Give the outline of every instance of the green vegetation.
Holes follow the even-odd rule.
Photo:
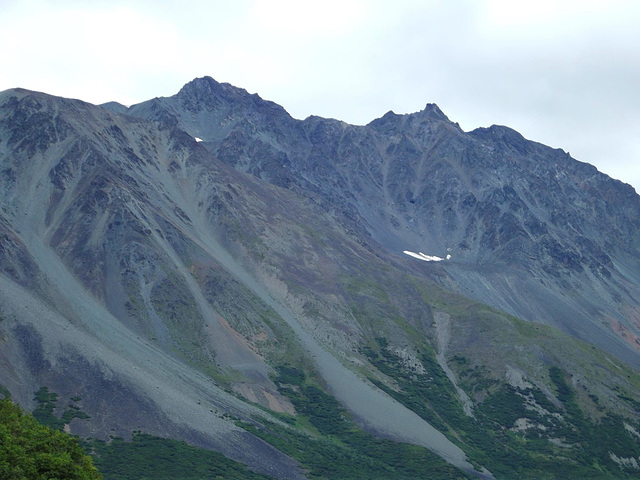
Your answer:
[[[22,412],[20,408],[12,403],[10,399],[6,397],[0,400],[0,478],[8,480],[46,480],[50,479],[81,480],[98,479],[102,478],[97,469],[93,466],[92,459],[87,456],[74,438],[64,433],[39,424],[35,418],[29,414]]]
[[[436,361],[434,352],[427,346],[424,347],[425,351],[421,354],[421,362],[428,374],[422,375],[414,371],[406,369],[400,358],[388,350],[387,340],[379,336],[376,340],[378,346],[377,351],[367,346],[362,350],[374,366],[383,373],[393,379],[401,388],[400,392],[376,380],[372,380],[377,386],[409,407],[438,429],[444,432],[448,430],[447,422],[442,419],[447,419],[457,424],[466,422],[466,418],[454,387]]]
[[[191,446],[184,442],[156,437],[138,432],[133,434],[131,441],[125,441],[121,438],[114,438],[108,443],[94,439],[86,442],[87,449],[93,455],[95,463],[102,473],[105,480],[121,480],[140,479],[169,480],[232,479],[255,480],[270,478],[248,470],[244,465],[229,459],[219,453]]]
[[[520,389],[491,379],[482,367],[471,368],[466,358],[458,356],[451,360],[463,374],[460,382],[466,391],[480,394],[485,398],[475,409],[473,418],[465,415],[454,387],[441,369],[429,347],[424,347],[421,362],[426,373],[422,374],[407,368],[397,356],[389,350],[385,339],[377,338],[375,348],[366,347],[362,350],[374,366],[394,381],[396,389],[378,381],[372,380],[382,389],[448,435],[450,439],[461,446],[475,465],[486,467],[499,478],[561,479],[570,478],[634,478],[639,472],[622,468],[611,459],[609,451],[622,458],[640,457],[640,445],[625,428],[622,418],[610,415],[604,417],[597,426],[590,422],[579,407],[574,390],[566,383],[563,373],[556,367],[550,368],[550,377],[556,388],[562,407],[556,407],[539,388]],[[520,418],[527,428],[516,429],[515,424]]]
[[[1,384],[0,385],[0,396],[8,398],[11,398],[11,395],[9,391],[6,387]]]
[[[91,418],[85,413],[75,404],[70,404],[64,412],[61,418],[56,417],[54,412],[58,398],[57,394],[49,391],[47,387],[42,387],[36,392],[34,400],[39,404],[33,412],[34,418],[42,424],[57,430],[62,430],[64,426],[73,420],[73,418],[87,419]],[[78,396],[78,400],[71,400],[75,402],[80,401]]]
[[[638,461],[640,440],[635,432],[640,430],[633,411],[638,411],[638,375],[582,342],[575,340],[548,326],[523,321],[411,276],[398,283],[387,277],[384,282],[368,276],[366,280],[343,276],[340,283],[352,314],[371,336],[359,352],[384,376],[361,369],[378,387],[417,413],[461,447],[476,466],[485,466],[499,478],[640,478],[640,470],[632,468],[632,459]],[[425,341],[425,329],[433,328],[433,310],[449,315],[452,326],[449,365],[455,373],[458,385],[474,400],[473,418],[465,415],[456,389],[438,363],[432,346]],[[611,374],[618,378],[617,404],[606,396],[600,399],[583,383],[577,391],[560,368],[578,372],[596,385],[611,385]],[[534,382],[547,385],[544,390],[538,387],[518,388],[504,382],[504,363],[535,377]],[[421,364],[417,367],[396,354],[389,344],[410,348]],[[430,309],[403,302],[407,298],[420,298]],[[541,363],[552,367],[547,372],[530,367]],[[461,352],[473,359],[473,363],[461,356]],[[402,294],[395,295],[398,288],[403,288]],[[499,358],[491,353],[500,350]]]
[[[343,479],[464,479],[468,476],[445,462],[441,458],[424,448],[377,438],[361,430],[335,398],[327,394],[303,372],[291,366],[282,366],[277,369],[277,376],[273,379],[280,387],[282,393],[288,396],[296,408],[298,415],[290,421],[294,428],[268,423],[263,426],[245,422],[237,422],[244,428],[300,462],[311,478]]]
[[[36,392],[35,399],[38,404],[33,415],[24,414],[6,398],[0,401],[0,476],[1,480],[98,479],[113,480],[146,479],[177,479],[194,480],[203,478],[256,480],[270,478],[250,471],[247,467],[218,453],[191,446],[184,442],[156,437],[138,432],[134,433],[131,441],[125,441],[121,438],[113,438],[109,443],[94,439],[86,440],[82,444],[92,457],[86,455],[76,439],[60,431],[73,417],[88,418],[77,406],[70,405],[59,419],[54,414],[59,395],[43,387]],[[82,399],[75,395],[71,400],[78,403]]]
[[[268,478],[250,471],[243,465],[227,458],[222,454],[190,446],[184,442],[155,437],[137,432],[132,437],[132,441],[127,442],[120,438],[114,438],[108,443],[94,439],[84,441],[83,445],[93,458],[96,466],[104,476],[104,480],[145,479],[187,479],[215,478],[256,480]],[[33,413],[34,421],[39,420],[43,429],[60,430],[74,418],[90,418],[72,403],[59,419],[54,413],[59,395],[42,386],[34,395],[38,405]],[[101,477],[47,476],[43,477],[3,476],[0,468],[0,479],[48,479],[103,478]],[[71,402],[80,402],[81,398],[74,395]],[[53,432],[65,437],[72,438],[61,432]]]
[[[556,388],[558,399],[563,403],[567,424],[558,429],[556,434],[561,435],[569,442],[574,442],[577,458],[582,463],[591,463],[595,460],[600,467],[615,471],[620,468],[611,458],[610,452],[621,458],[640,458],[640,444],[625,427],[625,422],[621,416],[613,414],[607,414],[596,424],[589,421],[580,408],[574,390],[566,383],[566,374],[556,367],[550,367],[550,377]],[[640,472],[631,470],[625,473],[635,473],[636,477],[640,477]]]

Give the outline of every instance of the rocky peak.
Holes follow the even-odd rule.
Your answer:
[[[428,103],[423,110],[414,113],[404,114],[397,114],[393,111],[389,111],[381,117],[370,122],[367,126],[380,133],[392,135],[402,133],[411,134],[417,137],[427,136],[431,134],[434,130],[444,126],[448,130],[462,132],[458,124],[452,123],[436,104]]]
[[[242,88],[235,87],[227,83],[221,83],[208,76],[197,78],[183,86],[176,96],[177,100],[181,102],[184,107],[191,112],[210,111],[227,108],[265,111],[271,115],[288,115],[284,108],[272,102],[264,100],[257,94],[251,94]]]
[[[437,104],[433,103],[427,103],[424,109],[416,114],[417,115],[423,118],[431,118],[435,120],[440,120],[448,122],[450,121],[446,115],[442,111]]]
[[[194,111],[203,107],[210,108],[217,106],[221,100],[231,101],[234,96],[239,96],[238,93],[243,92],[247,95],[247,92],[228,85],[224,85],[218,82],[211,77],[207,76],[201,78],[197,78],[184,85],[182,89],[178,92],[177,96],[182,102],[184,106]],[[234,90],[240,90],[240,92],[234,92]]]

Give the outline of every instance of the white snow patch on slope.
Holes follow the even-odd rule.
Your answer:
[[[194,139],[197,141],[195,142],[200,142],[204,141],[202,139],[198,137],[194,137]]]
[[[445,260],[444,258],[436,256],[431,255],[427,255],[421,252],[417,253],[406,250],[402,252],[407,255],[411,256],[420,260],[431,262],[434,261],[436,262]],[[450,253],[446,256],[446,260],[449,260],[451,257]]]

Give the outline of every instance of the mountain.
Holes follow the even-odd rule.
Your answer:
[[[567,153],[527,140],[508,127],[494,126],[465,133],[431,103],[421,112],[408,115],[387,114],[363,127],[316,117],[295,121],[281,107],[207,77],[192,81],[173,97],[151,100],[130,108],[130,115],[174,124],[197,138],[221,161],[269,182],[299,192],[313,192],[351,219],[353,224],[390,253],[417,251],[450,259],[436,275],[443,286],[525,319],[552,325],[608,351],[635,366],[640,366],[640,311],[638,286],[640,282],[640,199],[632,187],[607,177],[590,165],[574,161]]]
[[[219,452],[261,474],[282,478],[415,478],[469,476],[487,478],[593,476],[637,475],[640,395],[638,369],[640,199],[632,189],[563,153],[527,140],[504,126],[465,133],[433,104],[412,115],[387,114],[363,127],[314,116],[300,122],[274,103],[207,77],[192,81],[173,97],[157,98],[128,108],[114,102],[101,106],[19,89],[0,92],[0,385],[27,409],[53,404],[52,414],[73,434],[106,440],[143,433],[180,440]]]

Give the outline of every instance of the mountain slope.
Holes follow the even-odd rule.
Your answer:
[[[639,294],[640,276],[640,199],[633,188],[598,172],[594,167],[574,160],[567,153],[527,140],[510,128],[494,126],[465,133],[431,103],[421,112],[408,115],[387,114],[363,127],[316,117],[295,121],[279,106],[207,77],[191,81],[174,97],[160,98],[130,107],[129,114],[176,125],[197,138],[220,159],[238,169],[294,191],[319,195],[328,208],[337,209],[346,219],[344,225],[358,233],[361,239],[378,243],[396,255],[406,250],[444,257],[451,254],[451,261],[441,265],[445,273],[433,277],[447,287],[525,319],[550,324],[604,349],[635,366],[640,366]]]
[[[210,412],[249,418],[266,416],[207,382],[204,372],[248,399],[279,411],[294,411],[269,378],[271,370],[264,357],[280,349],[294,355],[301,346],[313,353],[324,380],[373,428],[434,449],[459,466],[472,470],[462,451],[416,415],[357,378],[317,344],[287,310],[277,304],[220,243],[231,242],[240,234],[238,219],[245,219],[244,235],[274,220],[280,200],[291,212],[297,200],[214,163],[197,143],[180,132],[155,132],[150,125],[112,116],[102,110],[88,105],[17,93],[6,101],[13,113],[6,123],[7,128],[28,133],[34,116],[50,116],[56,131],[51,143],[23,150],[26,140],[7,143],[15,149],[7,168],[17,180],[8,186],[6,210],[15,222],[28,257],[32,258],[42,276],[43,297],[81,326],[80,332],[67,332],[58,342],[86,332],[90,337],[72,340],[82,362],[105,362],[120,381],[122,376],[145,396],[163,387],[155,407],[173,419],[179,419],[226,453],[238,455],[241,447],[228,440],[238,428],[214,414],[203,423],[203,407],[185,406],[207,395]],[[356,407],[366,397],[388,411],[386,418],[377,418],[376,411]],[[53,340],[51,336],[19,325],[17,332],[27,329],[30,344]],[[27,316],[9,297],[5,308],[17,319]],[[267,447],[259,445],[247,453],[252,461]],[[45,365],[31,369],[34,376],[47,376]],[[312,219],[319,214],[302,206],[302,216]],[[284,229],[291,232],[298,226],[283,218]],[[285,340],[292,327],[299,340]],[[95,338],[109,343],[103,353]],[[279,470],[287,465],[273,453]],[[227,304],[244,295],[242,305]],[[95,128],[89,132],[83,126],[87,121]],[[100,143],[87,139],[92,136],[101,136]],[[44,308],[36,298],[32,300],[38,309]],[[212,228],[222,223],[221,233]],[[64,322],[59,316],[49,322]],[[11,292],[11,283],[2,290]],[[220,303],[220,313],[212,306]],[[24,346],[36,350],[38,345]]]
[[[543,269],[554,263],[511,261],[506,245],[476,242],[452,252],[452,262],[421,262],[393,248],[419,249],[419,230],[403,228],[412,223],[399,213],[408,205],[377,203],[382,196],[397,195],[407,184],[398,178],[410,162],[389,150],[387,134],[404,143],[398,122],[419,123],[413,135],[432,149],[458,149],[467,138],[433,106],[411,117],[387,116],[365,128],[322,119],[293,120],[278,106],[206,78],[192,83],[173,99],[156,99],[123,111],[21,90],[0,93],[1,216],[0,335],[0,381],[22,405],[33,406],[33,393],[43,385],[58,393],[63,403],[79,397],[89,420],[73,419],[66,425],[73,433],[103,438],[138,431],[179,438],[217,451],[277,478],[345,477],[345,470],[322,473],[307,453],[320,443],[338,458],[362,458],[407,479],[428,474],[429,468],[410,474],[407,465],[427,454],[397,442],[425,447],[456,467],[459,475],[536,478],[539,473],[586,475],[599,470],[610,476],[630,473],[631,458],[640,457],[636,438],[640,379],[634,368],[555,329],[523,321],[464,296],[465,280],[508,272],[515,277],[527,264],[546,292],[554,292],[564,280],[601,278]],[[635,239],[611,237],[611,279],[602,284],[616,294],[635,285],[633,262],[623,285],[620,259],[636,249]],[[432,247],[453,237],[441,224],[429,236]],[[350,153],[361,151],[361,169],[352,165]],[[391,461],[400,452],[409,460],[402,468]],[[378,444],[361,429],[394,442]],[[625,298],[617,298],[602,310],[618,308]],[[380,448],[388,452],[373,459],[368,452]],[[635,220],[630,206],[621,219]],[[386,216],[405,218],[397,227]],[[477,166],[479,178],[489,178],[489,173]],[[414,182],[426,194],[436,189]],[[341,130],[345,136],[337,146],[333,140]],[[485,210],[474,206],[468,219]],[[422,168],[434,168],[426,156]],[[201,130],[188,130],[188,119]],[[584,459],[596,458],[600,469]],[[433,455],[428,464],[440,468]],[[608,195],[620,194],[615,184]]]

